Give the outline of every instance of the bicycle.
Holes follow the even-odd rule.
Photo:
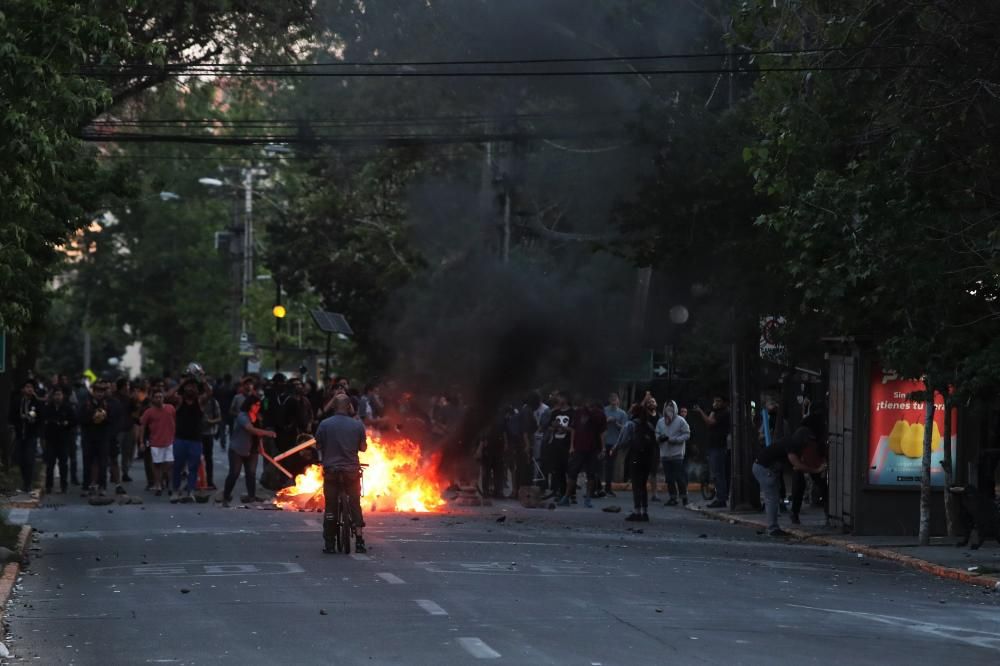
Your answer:
[[[340,483],[334,514],[337,518],[333,535],[334,541],[333,551],[346,554],[351,553],[351,542],[352,538],[356,540],[356,528],[350,510],[350,498],[346,491],[347,483]],[[367,464],[362,463],[359,467],[359,484],[361,488],[361,496],[364,496],[363,485],[363,474]],[[343,472],[336,472],[342,475]]]

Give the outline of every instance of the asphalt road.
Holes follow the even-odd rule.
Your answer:
[[[322,554],[319,515],[208,505],[169,505],[165,499],[148,497],[142,506],[92,507],[72,498],[63,506],[34,509],[26,518],[42,532],[32,563],[7,611],[9,663],[74,664],[554,664],[819,664],[1000,663],[1000,595],[828,548],[775,542],[753,530],[708,519],[682,509],[655,508],[653,522],[635,526],[599,509],[528,510],[509,502],[429,516],[369,515],[369,557]]]

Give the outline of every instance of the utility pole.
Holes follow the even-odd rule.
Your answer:
[[[248,328],[246,310],[248,306],[249,293],[253,278],[253,252],[254,248],[253,235],[253,180],[255,169],[251,167],[243,169],[244,203],[244,236],[243,259],[243,278],[241,296],[241,306],[243,313],[241,320],[241,333],[246,333]]]

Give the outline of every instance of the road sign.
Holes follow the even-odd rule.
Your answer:
[[[661,378],[668,374],[669,370],[667,366],[663,364],[658,364],[653,369],[653,374]]]
[[[240,357],[251,357],[255,355],[254,345],[246,340],[241,340],[239,344],[239,350],[238,352]]]

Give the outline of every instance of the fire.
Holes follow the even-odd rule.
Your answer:
[[[360,460],[369,466],[364,470],[362,507],[366,510],[377,511],[434,512],[445,504],[440,492],[445,485],[437,474],[438,455],[425,460],[418,444],[407,438],[381,435],[369,430],[367,451],[360,453]],[[295,485],[279,490],[274,501],[281,509],[304,510],[322,510],[324,505],[322,468],[318,465],[312,465],[295,478]]]

